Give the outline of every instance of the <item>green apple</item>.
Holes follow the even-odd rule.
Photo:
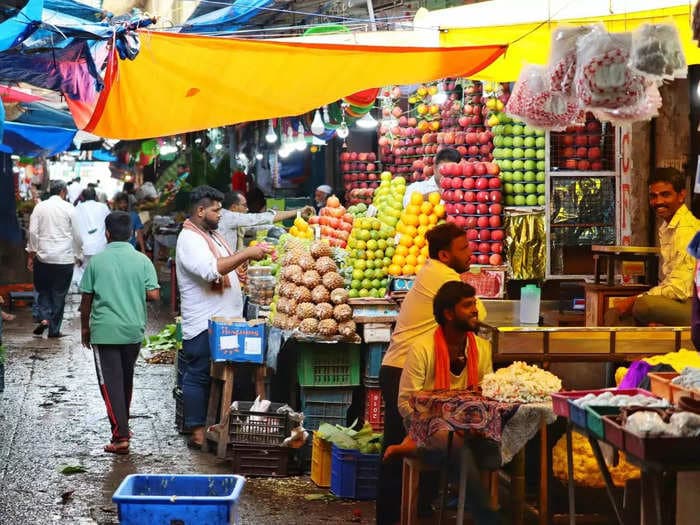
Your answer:
[[[523,170],[524,168],[524,162],[521,160],[514,160],[512,164],[512,169],[515,170]]]
[[[533,160],[529,160],[531,159],[525,161],[522,168],[528,171],[535,171],[536,169],[536,162]]]
[[[513,189],[514,193],[519,194],[523,194],[524,190],[524,185],[521,183],[516,183],[514,184],[513,185]]]
[[[538,171],[536,174],[536,181],[540,182],[544,182],[545,180],[545,172],[543,171]]]
[[[521,195],[516,195],[514,199],[514,204],[517,206],[523,206],[527,203],[526,202],[525,196]]]
[[[519,148],[523,147],[524,143],[524,139],[522,137],[518,136],[515,136],[512,141],[512,145],[517,148]]]
[[[534,182],[536,179],[535,173],[532,171],[526,171],[523,176],[523,180],[526,182]]]
[[[528,135],[523,141],[525,147],[528,148],[534,148],[535,146],[535,142],[536,142],[534,137],[529,137]]]
[[[544,195],[540,195],[537,197],[537,201],[538,205],[543,206],[546,204],[546,198]]]
[[[506,171],[510,171],[515,168],[513,168],[513,164],[509,157],[502,160],[502,164],[500,166],[501,169]]]
[[[511,206],[515,205],[515,197],[511,194],[507,194],[505,197],[505,203],[507,206]]]
[[[532,148],[526,148],[523,153],[525,158],[532,159],[536,158],[536,153],[543,150],[536,150]]]
[[[539,149],[537,150],[536,151],[536,158],[541,160],[545,158],[545,150],[543,149]]]
[[[531,194],[526,196],[526,205],[530,206],[534,206],[537,205],[538,199],[537,195]]]
[[[537,188],[537,193],[543,195],[545,194],[545,185],[543,184],[538,184],[536,190]]]
[[[513,182],[523,182],[524,178],[524,175],[522,171],[516,171],[512,172],[512,178]]]
[[[510,148],[507,147],[502,149],[503,153],[503,158],[505,159],[509,159],[514,158],[513,155],[513,150]]]
[[[534,136],[535,134],[535,129],[527,125],[525,125],[523,129],[523,134],[527,136]]]
[[[513,181],[513,173],[509,171],[503,171],[499,174],[501,179],[504,183],[508,183]]]
[[[543,137],[537,137],[535,140],[535,146],[538,148],[544,148],[545,146],[545,138]]]
[[[504,186],[504,190],[506,194],[510,194],[514,193],[514,188],[512,183],[505,183]]]
[[[512,134],[518,136],[523,134],[523,130],[524,128],[523,126],[519,124],[516,124],[512,126]]]
[[[536,128],[535,129],[535,133],[537,137],[544,137],[546,132],[545,131],[544,129]]]
[[[499,147],[501,147],[502,146],[504,141],[504,137],[494,134],[493,141],[494,146]]]
[[[536,185],[533,183],[528,183],[524,185],[524,192],[530,196],[531,195],[536,193],[536,189],[537,189]]]
[[[545,169],[545,161],[543,160],[538,160],[536,163],[536,169],[539,171],[544,171]]]
[[[507,148],[509,148],[513,147],[514,143],[514,141],[513,137],[509,136],[505,136],[504,138],[503,136],[503,146]]]

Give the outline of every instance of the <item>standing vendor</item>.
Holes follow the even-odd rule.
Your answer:
[[[264,243],[234,253],[220,234],[216,231],[221,215],[223,194],[210,186],[199,186],[191,192],[191,214],[178,237],[176,249],[176,268],[181,300],[183,343],[182,357],[184,362],[182,384],[185,427],[193,432],[188,445],[200,449],[205,437],[206,412],[208,404],[210,377],[210,354],[208,334],[208,320],[214,316],[231,317],[242,317],[243,300],[239,282],[234,270],[240,265],[250,260],[258,260],[273,252],[273,248]]]
[[[434,172],[432,177],[423,181],[418,181],[409,185],[406,189],[403,200],[403,207],[406,208],[409,204],[412,193],[421,193],[424,197],[433,192],[437,192],[442,193],[442,189],[440,186],[440,181],[442,177],[440,173],[440,165],[448,163],[459,163],[462,157],[460,153],[454,148],[448,147],[439,151],[434,158]]]
[[[333,191],[331,186],[324,184],[317,187],[314,193],[314,207],[317,213],[319,213],[321,208],[325,207],[327,199],[331,195]]]
[[[641,295],[635,296],[620,302],[606,313],[606,325],[636,325],[646,326],[652,323],[670,326],[689,326],[691,319],[692,298],[694,285],[695,258],[686,251],[691,241],[700,228],[700,222],[684,204],[686,196],[686,180],[682,173],[672,168],[656,168],[649,181],[649,202],[657,217],[663,221],[658,230],[660,253],[660,261],[659,284]]]

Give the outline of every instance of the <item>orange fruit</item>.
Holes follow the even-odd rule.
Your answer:
[[[410,200],[410,204],[420,206],[423,202],[423,198],[422,194],[415,192],[411,194]]]
[[[400,244],[396,246],[395,251],[395,255],[399,255],[404,256],[408,255],[409,251],[408,247],[405,246],[401,244]]]
[[[405,264],[406,258],[404,255],[401,255],[395,254],[393,258],[392,263],[397,265],[402,266]]]
[[[414,275],[415,273],[415,266],[407,264],[402,267],[402,275]]]
[[[409,265],[414,266],[417,264],[417,259],[416,255],[410,254],[405,258],[405,263]]]
[[[408,247],[412,247],[413,243],[413,239],[410,237],[406,235],[402,235],[400,239],[399,244],[404,246],[408,248]]]
[[[404,230],[405,226],[402,221],[399,221],[396,226],[396,232],[399,233],[404,233]]]
[[[417,257],[417,266],[421,266],[426,263],[427,258],[426,256],[421,253]]]
[[[414,245],[418,247],[419,248],[421,248],[426,245],[426,241],[424,237],[419,235],[419,236],[414,237]]]
[[[391,264],[388,269],[388,273],[393,276],[397,276],[401,275],[402,268],[400,265],[396,264]]]
[[[422,214],[421,213],[418,217],[419,224],[423,226],[427,226],[429,224],[429,220],[428,215]]]
[[[411,215],[417,215],[421,213],[420,209],[420,205],[410,204],[405,208],[404,212],[404,216]],[[413,194],[416,195],[418,194]]]
[[[422,203],[420,207],[420,211],[422,214],[429,215],[431,212],[433,208],[433,204],[428,201]]]
[[[438,221],[438,217],[434,214],[432,214],[428,216],[428,222],[429,226],[434,226],[436,225]]]
[[[404,223],[407,225],[418,226],[419,224],[419,220],[418,215],[406,215],[403,219]]]
[[[438,206],[436,205],[440,204],[441,198],[440,194],[437,192],[431,192],[428,196],[428,201],[434,206]]]
[[[420,254],[426,257],[427,259],[429,256],[429,249],[427,245],[424,245],[420,250]]]
[[[417,234],[424,237],[428,230],[430,229],[428,225],[419,225],[417,229]]]
[[[405,226],[403,234],[412,238],[416,236],[417,234],[417,228],[412,225],[408,225],[410,226]]]
[[[420,253],[420,249],[418,246],[414,245],[413,245],[409,247],[408,252],[409,255],[417,255]]]
[[[438,219],[443,217],[445,214],[445,206],[439,203],[434,206],[433,211],[433,212]]]

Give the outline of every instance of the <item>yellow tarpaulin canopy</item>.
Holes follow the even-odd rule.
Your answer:
[[[692,38],[691,25],[691,8],[689,4],[666,8],[603,16],[563,19],[507,25],[497,25],[486,27],[456,27],[459,23],[458,10],[479,6],[479,4],[444,11],[451,11],[449,29],[441,24],[436,18],[430,19],[437,11],[432,12],[425,16],[417,16],[414,25],[431,26],[435,24],[442,29],[440,39],[442,45],[451,46],[507,44],[508,48],[506,53],[473,78],[497,81],[516,81],[523,65],[527,63],[546,64],[548,60],[552,32],[557,25],[561,23],[580,25],[602,22],[609,32],[624,32],[633,30],[643,23],[660,23],[673,21],[678,29],[684,47],[687,64],[700,64],[700,50]],[[581,0],[575,3],[586,3],[586,0]],[[465,25],[469,25],[468,20],[465,16]],[[496,16],[491,20],[501,20]]]
[[[112,54],[105,80],[106,86],[94,109],[69,100],[69,106],[79,126],[90,132],[106,138],[135,139],[162,136],[248,121],[300,114],[360,90],[391,84],[409,84],[453,76],[473,76],[506,51],[501,45],[442,48],[334,45],[257,41],[140,31],[141,50],[134,61],[120,61]]]

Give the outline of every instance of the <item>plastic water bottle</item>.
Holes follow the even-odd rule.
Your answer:
[[[541,289],[537,285],[533,284],[528,284],[521,289],[520,308],[520,324],[526,324],[537,325],[539,321]]]

